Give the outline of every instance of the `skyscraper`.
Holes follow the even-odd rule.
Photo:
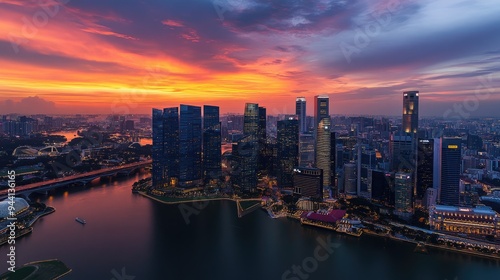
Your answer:
[[[347,194],[352,195],[356,195],[357,193],[357,175],[356,173],[357,169],[356,164],[352,163],[346,163],[344,166],[344,192]]]
[[[299,127],[300,131],[301,134],[309,132],[308,131],[307,126],[306,107],[306,101],[305,97],[297,97],[296,100],[296,114],[298,117],[299,124],[300,128]]]
[[[317,95],[319,96],[315,96],[314,106],[314,110],[315,116],[314,114],[315,122],[315,131],[317,131],[319,124],[322,119],[326,118],[330,119],[329,110],[329,96],[327,95]]]
[[[396,212],[403,213],[412,213],[412,193],[413,187],[412,189],[413,184],[412,182],[411,173],[399,172],[395,174],[395,208]]]
[[[319,95],[315,97],[314,106],[315,110],[315,161],[316,167],[322,169],[324,178],[323,180],[324,186],[329,187],[332,185],[331,178],[331,135],[330,130],[331,122],[329,114],[329,95]]]
[[[370,185],[369,189],[371,190],[371,199],[384,205],[390,206],[394,206],[395,197],[394,182],[394,173],[386,172],[388,171],[370,169],[368,172],[368,180]]]
[[[369,171],[376,168],[377,163],[376,162],[376,154],[374,150],[362,150],[360,154],[360,161],[358,161],[358,195],[366,198],[371,200],[371,185],[368,179]]]
[[[299,150],[300,156],[299,161],[299,165],[303,167],[311,167],[314,165],[315,159],[315,152],[314,154],[315,146],[315,142],[314,138],[312,134],[301,134],[300,137]]]
[[[439,152],[442,153],[438,157],[440,160],[440,172],[438,173],[440,176],[440,190],[438,198],[441,204],[447,205],[458,206],[459,202],[460,167],[461,161],[461,138],[443,138],[441,139],[435,139],[441,141]]]
[[[331,178],[332,174],[331,163],[332,165],[331,152],[332,147],[331,144],[330,118],[323,118],[318,125],[316,143],[316,148],[315,152],[316,156],[315,160],[316,162],[316,167],[322,169],[324,178],[323,180],[324,186],[329,187],[332,185]]]
[[[252,136],[256,141],[257,137],[259,128],[259,108],[258,104],[252,103],[246,103],[245,105],[244,118],[244,125],[243,130],[244,136]]]
[[[262,135],[262,122],[260,133],[259,132],[259,110],[261,114],[266,111],[260,110],[258,104],[252,103],[245,103],[244,120],[244,128],[243,126],[244,137],[235,144],[233,146],[233,154],[235,162],[234,176],[236,185],[244,191],[252,192],[256,190],[257,184],[257,175],[259,155],[259,134]]]
[[[232,151],[233,158],[234,160],[232,176],[235,186],[239,187],[242,191],[249,192],[254,192],[257,187],[257,159],[258,155],[257,150],[257,143],[250,134],[237,141],[237,143],[233,144]]]
[[[401,171],[404,172],[413,172],[414,168],[414,143],[413,145],[414,138],[411,134],[407,133],[399,132],[394,133],[396,134],[391,134],[389,145],[390,150],[391,162],[391,169],[397,172]]]
[[[277,122],[277,144],[278,148],[277,151],[278,171],[277,175],[278,187],[282,188],[285,187],[293,187],[293,169],[298,166],[299,152],[299,121],[293,118]]]
[[[407,133],[418,133],[419,99],[419,91],[408,91],[403,93],[403,131]]]
[[[180,160],[179,151],[179,123],[178,108],[165,108],[164,110],[154,109],[152,111],[152,166],[152,183],[153,187],[162,187],[175,184],[175,181],[179,179],[179,164]]]
[[[332,188],[331,190],[332,192],[333,197],[337,198],[338,192],[338,186],[336,168],[336,133],[331,131],[330,136],[330,184]]]
[[[221,126],[219,118],[219,107],[204,105],[203,122],[203,176],[205,180],[217,179],[222,175],[221,164]]]
[[[416,179],[415,198],[416,202],[421,201],[421,204],[425,202],[425,196],[427,193],[427,189],[433,188],[434,184],[433,182],[434,162],[434,139],[420,139],[418,142],[418,146],[416,170],[417,177]]]
[[[262,173],[267,173],[270,168],[271,161],[269,161],[267,146],[267,116],[265,107],[258,107],[258,127],[257,131],[258,153],[258,171]]]
[[[202,107],[186,105],[180,105],[180,147],[179,149],[181,160],[179,164],[180,170],[180,177],[179,179],[181,186],[189,187],[201,183],[202,175],[202,131],[201,108]]]

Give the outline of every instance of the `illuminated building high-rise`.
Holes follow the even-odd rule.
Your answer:
[[[316,157],[315,159],[316,163],[316,167],[322,169],[324,178],[323,180],[324,186],[328,187],[332,186],[331,177],[332,168],[331,149],[332,148],[331,143],[330,118],[323,118],[319,123],[317,131],[316,148]]]
[[[277,122],[277,157],[278,171],[277,175],[278,187],[282,188],[285,187],[293,187],[293,169],[298,166],[299,158],[299,124],[298,119],[290,118],[288,119]]]
[[[258,104],[252,103],[246,103],[244,114],[244,125],[243,129],[244,137],[233,145],[233,155],[235,162],[235,167],[233,171],[236,186],[237,186],[242,190],[248,192],[252,192],[256,190],[257,184],[257,176],[259,153],[259,143],[258,139],[259,133],[259,108]],[[263,132],[260,129],[260,134]]]
[[[315,127],[315,131],[317,131],[319,124],[321,120],[326,118],[330,119],[329,110],[329,96],[327,95],[319,95],[314,97],[314,110],[315,116],[314,114]],[[316,132],[315,135],[316,137]]]
[[[437,177],[440,183],[439,185],[440,189],[438,196],[438,200],[440,204],[458,206],[460,198],[459,187],[460,183],[461,151],[461,138],[439,138],[434,140],[436,144],[435,151],[437,160],[439,165],[436,166],[437,172]]]
[[[322,169],[324,178],[323,180],[324,186],[329,187],[332,185],[331,178],[331,171],[332,173],[331,164],[331,135],[330,130],[331,122],[329,114],[329,95],[319,95],[315,97],[314,105],[315,109],[315,157],[315,163],[316,167]]]
[[[188,105],[180,105],[180,146],[179,151],[181,160],[179,164],[180,172],[179,182],[181,186],[185,186],[187,187],[196,185],[201,183],[202,175],[202,130],[201,107]]]
[[[413,180],[411,176],[413,174],[409,173],[399,172],[395,174],[395,208],[396,212],[403,213],[412,213],[412,198],[413,184]]]
[[[163,111],[158,109],[152,109],[152,116],[152,183],[153,187],[162,187],[172,185],[178,180],[180,175],[179,164],[180,160],[179,149],[179,122],[178,107],[166,108]]]
[[[244,121],[243,132],[244,136],[250,136],[256,140],[257,138],[258,133],[259,129],[259,108],[258,104],[252,103],[246,103],[245,106],[244,117]]]
[[[298,117],[299,124],[300,128],[299,127],[300,131],[301,134],[306,133],[308,132],[307,125],[306,106],[306,101],[305,97],[297,97],[296,100],[296,113],[295,113]]]
[[[402,123],[404,133],[418,133],[419,104],[419,91],[407,91],[403,93],[403,121]]]

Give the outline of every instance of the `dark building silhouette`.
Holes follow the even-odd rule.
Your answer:
[[[185,105],[181,105],[180,108],[180,149],[179,149],[181,160],[179,165],[180,167],[180,175],[179,182],[181,186],[189,187],[201,183],[202,175],[202,131],[201,108],[197,106]]]
[[[277,123],[277,156],[278,170],[277,175],[278,187],[282,188],[285,187],[292,187],[293,183],[293,169],[298,166],[299,160],[299,123],[297,119],[289,118],[290,119],[279,121]]]
[[[473,150],[481,150],[483,147],[483,141],[481,137],[477,135],[468,134],[467,139],[467,148]]]
[[[152,181],[153,187],[162,187],[174,184],[179,179],[180,173],[179,165],[180,161],[179,148],[179,122],[178,107],[166,108],[162,110],[156,109],[152,109]]]
[[[267,146],[267,130],[266,132],[267,124],[267,116],[265,107],[258,107],[258,128],[257,132],[258,152],[258,171],[262,174],[267,174],[271,167],[270,165],[271,163],[269,160]]]
[[[242,138],[237,143],[233,144],[232,151],[233,158],[234,160],[232,176],[235,186],[246,192],[255,192],[257,185],[257,156],[258,158],[257,147],[258,147],[257,143],[253,137],[249,135]]]
[[[376,152],[373,150],[362,150],[360,155],[360,159],[361,159],[358,163],[358,195],[366,198],[370,200],[372,189],[371,191],[370,186],[368,175],[370,169],[375,169],[377,165],[376,158]]]
[[[391,170],[398,172],[403,172],[412,173],[414,170],[414,158],[415,154],[414,143],[414,137],[410,134],[399,131],[392,134],[390,140],[389,144],[391,161]]]
[[[244,191],[253,192],[256,190],[257,184],[257,175],[259,155],[259,134],[262,135],[262,130],[259,131],[259,111],[262,112],[259,108],[258,104],[252,103],[245,103],[244,120],[244,124],[243,129],[244,135],[242,139],[238,140],[236,144],[233,144],[234,169],[233,174],[235,185]],[[261,130],[262,128],[262,122],[261,124]]]
[[[203,176],[206,181],[214,179],[219,179],[222,174],[221,165],[221,125],[219,117],[219,107],[206,105],[203,108],[204,112],[203,113]]]
[[[368,177],[371,184],[371,188],[372,192],[371,196],[372,200],[386,206],[394,206],[395,200],[394,174],[392,173],[381,170],[369,170]]]
[[[417,176],[416,181],[415,196],[416,202],[420,201],[423,202],[428,188],[433,188],[434,184],[434,139],[420,139],[418,143],[416,171]]]
[[[296,100],[296,110],[295,114],[298,116],[299,124],[299,129],[301,134],[304,134],[308,132],[307,124],[306,105],[306,101],[305,97],[297,97]]]
[[[458,206],[460,194],[459,193],[461,158],[461,138],[441,138],[441,148],[437,151],[440,153],[439,157],[441,165],[440,168],[440,191],[439,198],[440,204]]]
[[[330,136],[330,184],[333,197],[337,197],[338,191],[338,186],[336,170],[336,133],[331,131]]]

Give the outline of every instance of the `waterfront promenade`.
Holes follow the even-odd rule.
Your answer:
[[[139,194],[164,204],[168,204],[173,205],[173,204],[194,203],[216,201],[223,201],[223,200],[236,202],[237,207],[238,217],[242,217],[247,214],[261,207],[261,198],[253,198],[247,199],[224,197],[213,197],[215,198],[207,197],[193,197],[191,198],[187,197],[179,198],[165,197],[161,197],[150,195],[145,192],[139,191]],[[241,202],[260,202],[252,205],[246,208],[241,205]]]

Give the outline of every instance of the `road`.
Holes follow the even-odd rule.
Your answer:
[[[21,186],[16,186],[15,190],[17,195],[18,194],[25,191],[33,190],[47,186],[53,184],[58,183],[85,178],[107,173],[111,171],[118,171],[127,169],[146,165],[151,164],[152,160],[147,160],[145,161],[137,162],[123,165],[119,166],[101,169],[85,173],[77,174],[65,177],[30,184]],[[0,197],[6,196],[9,189],[5,189],[0,191]]]

